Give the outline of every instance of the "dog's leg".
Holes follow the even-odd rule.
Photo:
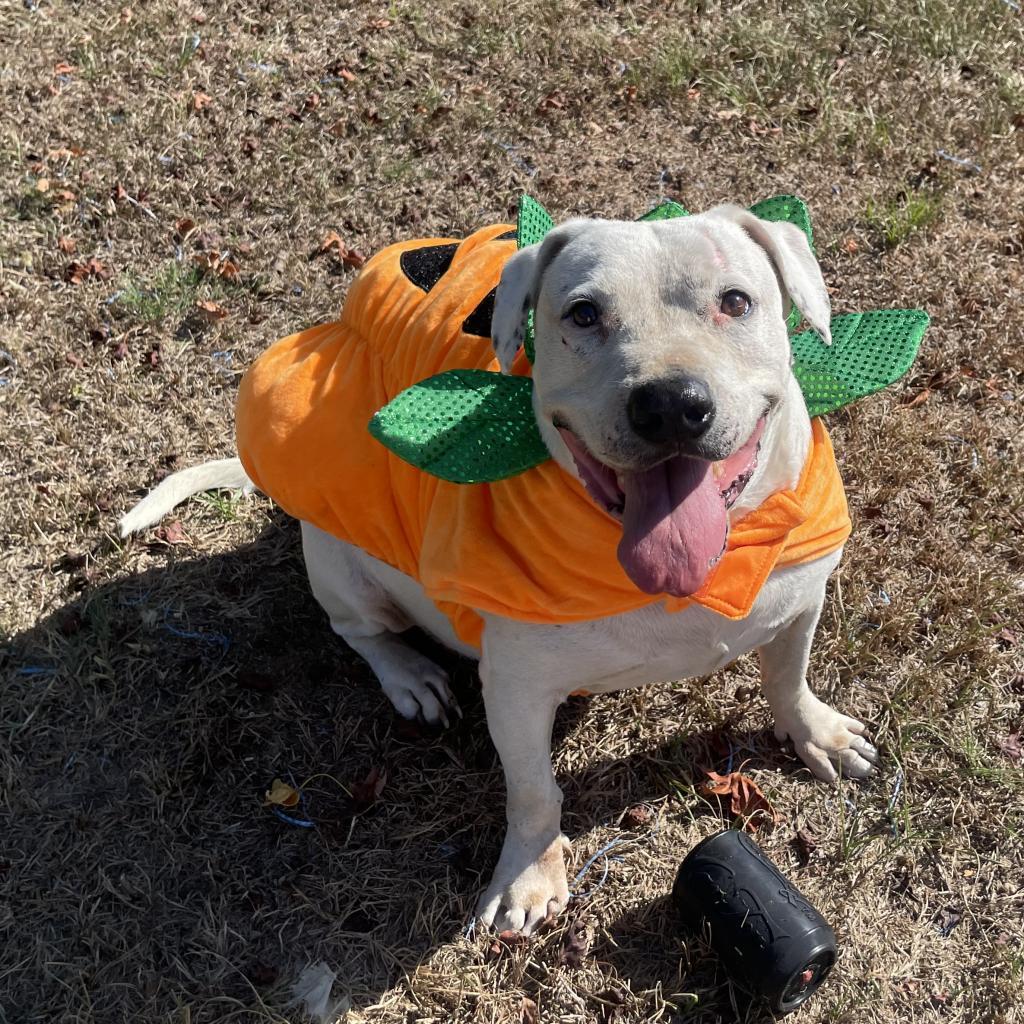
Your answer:
[[[564,855],[569,845],[560,828],[562,795],[552,771],[550,743],[555,710],[561,699],[540,677],[522,672],[524,665],[488,655],[485,641],[485,656],[480,670],[488,727],[504,768],[507,792],[507,833],[494,875],[477,908],[477,916],[500,931],[513,930],[529,934],[550,914],[564,908],[569,900]]]
[[[825,593],[823,589],[819,599],[759,650],[763,687],[775,719],[775,735],[780,739],[790,738],[799,756],[818,778],[828,781],[837,779],[837,766],[845,777],[866,777],[878,761],[878,750],[865,738],[866,726],[857,720],[841,714],[817,698],[808,687],[806,676],[813,636],[820,614]]]
[[[313,595],[329,617],[332,630],[369,664],[390,701],[404,718],[421,717],[429,723],[449,726],[448,711],[461,713],[449,686],[447,673],[432,661],[406,644],[397,634],[411,625],[407,617],[390,599],[386,591],[361,569],[354,549],[310,524],[302,522],[303,553]]]

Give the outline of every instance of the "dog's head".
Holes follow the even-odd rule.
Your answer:
[[[828,342],[830,303],[821,273],[803,233],[791,224],[765,222],[736,206],[722,206],[700,215],[653,222],[571,221],[551,231],[540,244],[520,250],[505,266],[496,297],[492,333],[499,364],[507,372],[523,339],[528,313],[534,311],[536,356],[534,370],[535,407],[542,426],[556,428],[592,498],[624,522],[619,558],[630,577],[644,591],[685,595],[697,592],[724,549],[728,531],[727,512],[754,471],[760,439],[768,417],[786,393],[790,377],[790,350],[785,319],[793,303]]]

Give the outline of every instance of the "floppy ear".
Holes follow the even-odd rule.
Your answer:
[[[831,344],[830,324],[831,314],[830,300],[819,266],[804,232],[796,225],[783,221],[766,221],[737,206],[722,206],[718,211],[744,230],[750,238],[764,249],[772,263],[784,297],[784,314],[788,315],[791,304],[795,304],[808,322],[818,333],[827,345]]]
[[[516,355],[524,340],[529,314],[536,306],[544,271],[569,240],[574,224],[570,222],[549,232],[541,242],[524,248],[513,255],[504,266],[497,289],[491,327],[492,340],[501,371],[509,374]]]
[[[502,373],[508,374],[516,355],[524,340],[529,312],[536,302],[535,287],[537,264],[542,245],[538,243],[520,250],[513,255],[504,266],[497,289],[491,324],[491,333],[494,349]]]

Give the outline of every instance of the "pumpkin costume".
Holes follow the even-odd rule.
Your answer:
[[[237,406],[238,453],[251,480],[290,514],[358,547],[418,581],[451,622],[459,638],[479,650],[483,626],[480,610],[531,623],[569,623],[619,614],[660,602],[671,612],[696,602],[732,619],[746,616],[772,569],[812,561],[840,548],[851,531],[846,499],[828,435],[819,418],[812,420],[812,445],[797,488],[775,494],[731,528],[725,552],[698,593],[686,599],[644,593],[630,581],[615,556],[622,526],[590,499],[582,484],[535,450],[531,469],[470,486],[443,479],[405,461],[367,432],[372,417],[418,382],[455,373],[473,389],[473,371],[498,381],[489,332],[494,293],[504,263],[516,249],[515,232],[503,224],[479,230],[464,241],[437,239],[392,245],[372,258],[352,285],[339,320],[283,338],[262,355],[243,378]],[[510,384],[530,388],[528,357],[519,353]],[[497,432],[528,428],[513,418]]]

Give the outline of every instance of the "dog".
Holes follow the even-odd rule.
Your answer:
[[[505,244],[490,324],[493,357],[504,374],[519,366],[530,313],[534,323],[533,412],[550,459],[543,479],[586,505],[601,538],[589,551],[616,564],[618,593],[633,592],[633,603],[545,622],[482,601],[470,609],[479,629],[471,641],[422,580],[312,521],[301,521],[302,546],[311,589],[337,634],[369,664],[399,714],[445,725],[458,709],[443,671],[398,635],[415,624],[465,656],[477,658],[489,731],[499,754],[507,786],[507,832],[492,880],[478,902],[477,915],[484,924],[529,934],[569,901],[560,793],[551,766],[550,738],[556,707],[573,692],[606,693],[658,682],[711,675],[744,654],[757,650],[777,738],[791,740],[799,757],[820,780],[867,776],[879,761],[864,724],[833,709],[812,693],[805,675],[828,578],[839,563],[849,522],[825,429],[811,421],[791,364],[786,318],[793,304],[827,342],[831,301],[805,234],[790,224],[764,221],[730,204],[684,218],[646,222],[570,220],[519,252],[495,228],[472,249]],[[737,537],[752,523],[774,520],[768,511],[804,486],[807,466],[820,454],[840,519],[828,542],[789,562],[777,560],[750,588],[736,575],[747,600],[734,606],[701,598]],[[185,497],[206,489],[253,487],[249,460],[226,459],[181,471],[164,481],[120,521],[123,536],[151,525]],[[345,307],[354,302],[362,277],[352,287]]]

